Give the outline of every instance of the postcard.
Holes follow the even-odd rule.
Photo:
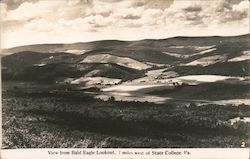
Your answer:
[[[150,159],[249,159],[250,135],[250,0],[0,0],[1,22],[1,116],[1,159],[32,159],[36,158],[61,159],[77,158]]]

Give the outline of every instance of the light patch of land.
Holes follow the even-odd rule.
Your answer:
[[[163,86],[165,85],[162,84],[142,84],[138,85],[130,84],[132,85],[126,84],[123,84],[115,86],[112,87],[104,88],[101,90],[105,92],[112,91],[124,92],[137,91],[141,89],[150,88],[158,87]]]
[[[165,71],[169,68],[166,68],[162,69],[158,69],[147,71],[146,76],[141,78],[136,79],[128,82],[126,83],[152,83],[150,84],[157,83],[166,83],[166,81],[169,81],[165,79],[174,78],[172,77],[176,77],[179,75],[176,72],[172,71]]]
[[[189,55],[184,55],[175,53],[165,52],[161,52],[170,56],[171,56],[179,58],[187,58],[191,56]]]
[[[250,105],[250,99],[230,99],[228,100],[220,100],[211,102],[212,104],[225,105],[233,105],[237,106],[242,104],[249,105]]]
[[[104,88],[101,90],[104,91],[100,94],[98,94],[94,97],[106,100],[107,100],[112,96],[118,101],[131,101],[150,102],[159,104],[164,103],[171,101],[173,102],[174,101],[182,103],[188,103],[192,102],[197,104],[198,106],[210,104],[222,105],[231,105],[238,106],[242,104],[249,105],[250,105],[250,99],[239,99],[219,100],[200,100],[194,99],[176,98],[154,95],[148,95],[149,92],[159,90],[164,90],[168,89],[170,90],[175,88],[176,86],[169,85],[165,84],[139,84],[135,85],[121,84],[121,85]]]
[[[200,55],[212,52],[213,51],[217,50],[217,48],[210,48],[212,49],[208,49],[194,54],[196,55]]]
[[[237,118],[229,119],[230,124],[233,125],[238,122],[240,122],[249,123],[250,121],[250,117],[235,117]]]
[[[242,53],[244,54],[238,57],[233,58],[227,61],[232,62],[236,62],[241,61],[250,60],[250,51],[245,51]]]
[[[219,62],[225,61],[227,57],[224,55],[214,55],[216,56],[212,56],[201,58],[186,64],[186,66],[194,66],[198,65],[205,66],[211,65]]]
[[[64,48],[65,49],[59,48],[54,48],[56,49],[51,49],[50,48],[49,53],[55,53],[62,52],[67,53],[74,54],[78,55],[83,54],[89,51],[92,51],[90,50],[86,50],[80,49],[82,50],[76,49],[68,49],[68,50]]]
[[[83,54],[91,50],[65,50],[64,52],[78,55],[81,54]]]
[[[99,73],[100,72],[102,71],[100,70],[92,70],[92,71],[86,74],[85,76],[87,77],[91,77]]]
[[[115,92],[108,92],[110,93],[106,93],[95,96],[95,98],[105,100],[103,101],[107,101],[110,97],[111,96],[113,96],[114,97],[116,101],[128,101],[133,102],[131,101],[142,102],[148,102],[157,104],[161,104],[166,103],[167,100],[171,98],[164,97],[152,96],[147,95],[141,96],[139,96],[133,95],[129,93],[119,92],[113,93]]]
[[[164,67],[170,66],[166,64],[160,64],[149,62],[145,62],[145,64],[152,66],[162,67],[166,66]]]
[[[181,49],[188,48],[193,49],[199,51],[207,50],[215,47],[217,45],[211,45],[209,46],[171,46],[168,48],[177,49]]]
[[[189,76],[184,76],[173,78],[167,79],[166,78],[165,83],[157,83],[149,84],[148,82],[146,83],[136,83],[132,81],[130,82],[126,82],[119,85],[114,86],[102,89],[102,91],[106,92],[108,91],[112,91],[127,92],[136,91],[147,88],[151,88],[152,89],[151,91],[156,88],[157,89],[164,86],[168,86],[166,87],[172,86],[172,82],[179,82],[180,84],[185,82],[186,83],[190,83],[194,82],[201,83],[214,82],[226,80],[232,79],[230,80],[244,80],[244,78],[240,77],[221,76],[219,75],[187,75]],[[158,71],[160,71],[159,69]]]
[[[200,55],[204,54],[217,50],[217,48],[215,48],[215,45],[210,45],[212,46],[170,46],[169,48],[179,49],[183,49],[187,48],[192,49],[196,51],[200,51],[192,54],[181,54],[170,52],[165,52],[167,51],[161,52],[170,56],[171,56],[179,58],[188,58],[196,55]]]
[[[39,64],[35,64],[32,66],[36,66],[41,67],[47,65],[43,63]]]
[[[168,70],[165,68],[163,69],[161,69],[151,70],[146,73],[147,76],[154,76],[162,74],[165,70]]]
[[[185,46],[170,46],[169,48],[181,49],[185,48]]]
[[[144,79],[137,79],[134,81],[130,81],[122,83],[118,85],[113,86],[104,88],[101,89],[102,93],[96,96],[97,97],[103,99],[107,99],[112,96],[117,100],[126,101],[135,101],[159,103],[163,103],[172,100],[180,102],[193,102],[197,103],[201,105],[208,104],[212,104],[225,105],[230,104],[235,105],[246,104],[250,104],[250,100],[246,99],[240,99],[220,100],[216,101],[212,100],[194,100],[190,99],[172,98],[164,96],[152,95],[147,94],[152,91],[167,90],[173,90],[178,87],[184,84],[193,84],[198,85],[202,83],[209,83],[221,81],[231,81],[229,80],[236,81],[244,81],[245,79],[241,77],[222,76],[216,75],[190,75],[188,76],[183,76],[179,77],[157,80],[160,82],[154,82],[150,83],[150,81],[140,82]],[[161,69],[157,70],[152,70],[147,73],[149,76],[153,74],[158,74],[164,71],[166,69]],[[145,77],[144,80],[150,79]]]
[[[193,46],[195,50],[200,51],[207,50],[215,47],[217,45],[212,45],[210,46]]]
[[[83,83],[87,86],[102,85],[114,85],[119,83],[120,81],[121,83],[121,79],[117,79],[102,77],[80,77],[82,78],[75,79],[69,83],[74,84],[83,84]]]
[[[242,77],[233,77],[229,76],[213,75],[190,75],[186,76],[183,76],[175,78],[173,79],[178,80],[185,82],[189,82],[187,81],[194,82],[215,82],[225,80],[231,79],[244,80],[244,78]]]
[[[127,57],[120,57],[108,54],[103,54],[99,55],[94,55],[88,56],[79,63],[115,63],[119,65],[135,69],[140,70],[144,70],[152,67],[148,65],[143,63]]]
[[[107,88],[104,88],[103,91],[119,91],[123,92],[132,91],[136,91],[141,89],[158,87],[165,86],[173,86],[173,82],[178,82],[178,84],[186,83],[189,84],[195,84],[212,82],[223,81],[223,80],[242,81],[246,79],[242,77],[225,76],[219,75],[191,75],[176,77],[179,75],[178,74],[172,71],[163,72],[168,69],[164,68],[166,69],[162,69],[152,70],[147,72],[145,77],[140,78],[130,81],[125,82],[119,85]],[[166,78],[160,78],[162,74],[166,74]],[[169,77],[173,76],[172,77],[172,78]]]

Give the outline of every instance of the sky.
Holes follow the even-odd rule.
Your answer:
[[[215,35],[228,36],[245,34],[249,33],[249,0],[1,0],[0,4],[1,20],[1,48],[7,48],[24,45],[47,43],[62,43],[85,42],[108,39],[129,40],[152,39],[158,39],[179,36],[211,36]]]

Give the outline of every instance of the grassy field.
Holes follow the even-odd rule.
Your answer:
[[[79,147],[240,147],[243,141],[248,147],[250,143],[250,134],[249,132],[250,124],[240,121],[233,124],[229,120],[238,117],[249,117],[250,113],[250,106],[245,105],[235,106],[229,105],[225,106],[215,105],[211,105],[197,106],[193,103],[179,104],[174,103],[164,104],[156,104],[145,102],[127,102],[115,101],[112,97],[108,101],[104,101],[76,92],[49,92],[43,91],[35,93],[31,91],[17,90],[5,90],[3,93],[3,148],[58,148],[62,147],[66,148]]]

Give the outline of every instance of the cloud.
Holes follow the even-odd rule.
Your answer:
[[[213,25],[215,24],[219,25],[223,25],[226,23],[231,23],[227,25],[229,25],[233,22],[237,23],[241,21],[247,21],[249,16],[248,13],[249,6],[249,2],[246,0],[219,0],[215,1],[205,1],[203,2],[199,1],[185,2],[177,1],[171,6],[169,10],[166,10],[166,15],[168,20],[173,21],[183,21],[184,23],[185,24],[194,26],[204,26],[208,27]]]
[[[219,6],[214,9],[215,16],[214,14],[213,17],[216,16],[217,16],[220,23],[225,23],[229,22],[229,23],[233,21],[239,21],[248,18],[249,10],[249,2],[246,0],[229,0],[227,1],[221,1],[217,2],[217,6]]]
[[[123,0],[101,0],[99,1],[111,3],[121,2]]]
[[[39,0],[2,0],[2,3],[5,3],[7,5],[7,9],[10,10],[14,10],[19,7],[19,6],[25,2],[28,2],[35,3]]]
[[[172,0],[55,0],[51,1],[47,0],[4,0],[0,3],[1,11],[1,17],[4,30],[4,36],[10,39],[18,36],[22,36],[26,33],[26,40],[21,42],[31,43],[40,39],[43,42],[53,41],[57,42],[59,38],[68,39],[71,41],[81,41],[98,40],[106,38],[111,39],[127,39],[131,40],[141,38],[165,38],[170,36],[187,35],[229,35],[246,33],[248,31],[249,17],[248,8],[249,10],[249,0],[218,0],[208,1],[194,0],[190,1]],[[19,45],[17,40],[11,44],[11,40],[4,45],[8,46]]]
[[[2,25],[2,27],[3,31],[7,30],[14,31],[18,28],[24,27],[23,26],[25,23],[21,21],[15,20],[7,20],[9,21],[5,21]]]
[[[190,6],[186,8],[184,8],[184,11],[189,12],[201,12],[202,10],[201,6]]]
[[[157,9],[161,9],[163,10],[169,7],[174,1],[175,0],[146,0],[146,8]]]
[[[138,15],[126,15],[121,18],[126,19],[134,19],[132,20],[136,19],[138,19],[142,18]]]
[[[118,21],[125,19],[125,20],[128,19],[137,20],[141,18],[143,10],[142,8],[138,9],[133,8],[125,9],[127,8],[122,8],[120,9],[116,11],[115,11],[114,16],[114,18],[115,16]]]
[[[53,1],[50,3],[49,3],[41,1],[36,3],[29,2],[25,2],[20,5],[17,9],[7,11],[7,13],[5,17],[3,17],[3,20],[15,20],[26,21],[31,19],[42,18],[40,19],[48,17],[53,14],[53,10],[59,5],[58,1]]]

